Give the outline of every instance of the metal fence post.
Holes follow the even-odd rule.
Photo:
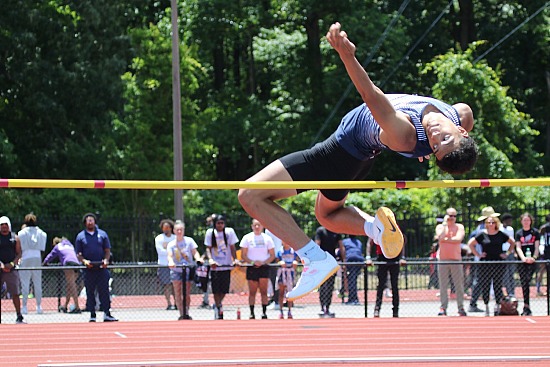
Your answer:
[[[364,290],[365,299],[364,304],[364,315],[366,319],[368,316],[368,272],[368,268],[367,266],[363,266],[364,272],[364,285],[365,283]]]

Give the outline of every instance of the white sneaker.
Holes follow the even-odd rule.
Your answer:
[[[326,258],[324,260],[314,261],[310,261],[306,258],[302,258],[303,268],[301,276],[296,285],[286,296],[288,301],[292,301],[308,294],[325,282],[328,278],[337,272],[340,267],[332,255],[325,251]]]
[[[21,314],[25,315],[29,313],[28,312],[27,306],[22,306],[21,309]]]
[[[42,310],[41,306],[37,306],[36,311],[37,314],[43,314],[43,310]]]
[[[109,314],[105,314],[104,317],[104,322],[116,322],[119,320],[117,319],[111,315]]]
[[[379,244],[383,253],[386,258],[391,259],[396,258],[402,251],[404,239],[403,240],[403,235],[396,222],[394,214],[388,207],[380,207],[377,211],[373,225],[379,232],[374,239],[377,244]]]

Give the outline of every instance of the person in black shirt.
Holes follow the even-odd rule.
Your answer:
[[[523,263],[518,265],[518,270],[523,293],[524,305],[522,316],[530,316],[532,313],[530,307],[530,283],[536,268],[535,260],[539,255],[540,233],[536,228],[533,228],[534,218],[528,213],[523,213],[520,218],[522,228],[517,231],[515,235],[516,245],[516,251],[518,256]]]
[[[2,216],[0,219],[0,286],[4,283],[6,283],[7,290],[10,294],[17,314],[16,323],[20,324],[24,323],[22,314],[21,313],[21,302],[19,297],[20,293],[20,279],[16,266],[21,258],[22,254],[21,245],[19,238],[11,229],[11,223],[8,217]]]
[[[546,261],[550,261],[550,213],[546,217],[546,223],[539,228],[539,231],[541,236],[540,243],[544,245],[544,250],[541,255],[541,259]],[[550,267],[548,262],[541,264],[537,277],[537,295],[543,296],[547,296],[548,288],[546,293],[541,293],[541,285],[544,274],[547,272],[549,267]]]
[[[316,231],[315,242],[322,248],[320,249],[327,252],[336,258],[336,249],[339,248],[341,258],[346,259],[345,250],[341,235],[330,231],[321,225]],[[319,296],[321,307],[321,317],[334,317],[334,313],[330,313],[329,309],[331,304],[336,274],[334,274],[327,279],[319,288]]]
[[[497,216],[490,216],[485,219],[485,229],[481,231],[474,237],[469,240],[468,244],[473,254],[481,259],[479,261],[501,261],[505,260],[507,256],[507,252],[502,250],[502,243],[509,242],[512,249],[515,244],[514,240],[500,230],[501,223]],[[496,303],[494,312],[495,316],[499,314],[499,306],[503,296],[502,290],[504,270],[504,264],[491,263],[479,267],[479,285],[482,291],[482,295],[486,308],[485,314],[489,317],[489,305],[491,280],[493,283]],[[480,254],[476,249],[477,244],[481,245],[482,251]]]

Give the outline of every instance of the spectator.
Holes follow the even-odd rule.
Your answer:
[[[340,284],[340,289],[338,293],[338,297],[341,298],[343,304],[345,303],[349,293],[348,286],[347,273],[346,266],[340,266],[336,274],[336,277],[341,279]],[[345,258],[342,258],[339,249],[336,249],[335,254],[335,258],[338,263],[343,263],[346,261]]]
[[[270,281],[268,289],[268,297],[270,297],[270,292],[272,292],[272,300],[274,304],[273,307],[275,309],[280,309],[279,300],[280,296],[279,295],[279,290],[277,286],[277,276],[279,268],[274,266],[270,266]],[[281,239],[276,236],[267,229],[265,229],[265,233],[270,236],[273,241],[274,245],[274,251],[277,255],[283,248]]]
[[[170,242],[174,240],[175,237],[173,233],[174,229],[174,222],[169,219],[162,219],[159,226],[162,232],[162,233],[155,237],[155,246],[158,258],[157,262],[160,267],[157,270],[157,279],[162,288],[167,304],[166,310],[173,310],[177,309],[174,291],[170,276],[170,270],[168,267],[167,247]],[[171,297],[173,298],[175,304],[171,305]]]
[[[540,240],[543,250],[541,254],[541,259],[545,261],[539,268],[539,272],[537,276],[537,280],[536,284],[537,288],[537,295],[542,296],[546,296],[548,291],[548,284],[546,293],[541,292],[541,287],[543,275],[548,272],[550,257],[550,213],[546,217],[546,223],[540,227],[539,231],[541,236]]]
[[[363,246],[360,240],[353,235],[349,235],[349,237],[343,240],[342,244],[345,250],[345,262],[351,263],[356,262],[363,264],[365,262],[365,258],[363,255]],[[348,289],[348,298],[347,305],[359,305],[359,302],[357,288],[357,280],[363,268],[363,265],[354,265],[346,264],[346,270]]]
[[[249,297],[250,319],[255,319],[255,302],[256,294],[259,289],[261,295],[262,309],[262,319],[267,319],[268,294],[267,296],[270,271],[269,264],[275,259],[274,246],[273,240],[267,234],[263,233],[264,228],[258,220],[253,219],[251,227],[253,231],[243,236],[240,245],[242,252],[242,258],[244,262],[251,265],[247,268],[246,277],[249,289]]]
[[[231,276],[231,267],[236,261],[236,249],[235,245],[240,241],[232,227],[226,227],[225,223],[226,221],[224,215],[217,215],[212,219],[215,227],[207,230],[205,237],[205,243],[207,256],[209,260],[210,268],[212,290],[214,297],[214,305],[216,317],[223,320],[223,307],[222,303],[225,296],[229,291]]]
[[[298,263],[298,257],[294,250],[288,244],[283,242],[282,247],[277,254],[277,258],[280,266],[277,271],[277,282],[279,294],[280,315],[279,318],[284,319],[283,309],[286,291],[291,289],[294,287],[295,273]],[[287,301],[288,312],[287,315],[287,319],[291,319],[293,318],[291,310],[294,301]]]
[[[452,264],[452,262],[462,262],[461,246],[465,235],[464,226],[456,222],[457,214],[457,210],[451,207],[446,210],[445,222],[441,223],[436,226],[436,235],[439,245],[439,252],[438,277],[440,285],[440,297],[441,303],[438,316],[447,316],[448,300],[449,276],[452,279],[456,289],[458,313],[461,317],[467,315],[464,309],[464,274],[462,264]]]
[[[393,317],[395,318],[399,317],[399,305],[400,301],[399,292],[399,285],[398,285],[400,266],[406,266],[406,260],[402,257],[402,253],[398,256],[394,258],[387,258],[383,253],[381,248],[373,239],[369,239],[369,247],[371,246],[376,247],[377,261],[384,262],[377,267],[377,275],[378,279],[376,300],[374,312],[374,317],[376,318],[380,317],[380,312],[382,304],[384,289],[386,288],[388,273],[390,274],[390,279],[393,295],[392,293]],[[372,266],[373,263],[369,255],[366,259],[366,266]]]
[[[336,257],[336,249],[339,249],[341,258],[346,258],[346,254],[341,235],[331,231],[322,226],[321,226],[316,229],[315,241],[320,247],[322,251],[330,254],[333,258]],[[336,275],[332,274],[319,288],[319,298],[321,306],[321,310],[320,317],[329,318],[335,317],[335,314],[329,311],[331,305]]]
[[[439,248],[439,244],[436,242],[434,242],[431,247],[430,252],[428,256],[428,260],[430,261],[430,274],[428,286],[428,289],[435,288],[433,289],[439,288],[438,271],[437,259]]]
[[[20,281],[18,271],[15,266],[21,258],[22,253],[20,240],[16,234],[11,231],[11,223],[8,217],[2,216],[0,219],[0,286],[6,284],[7,291],[11,296],[17,316],[16,321],[17,324],[21,324],[25,323],[21,313],[20,292]]]
[[[40,267],[42,263],[42,252],[45,251],[47,237],[46,233],[37,226],[37,217],[32,213],[25,215],[24,222],[25,226],[18,234],[21,245],[22,254],[20,266],[24,268],[29,268]],[[22,295],[22,303],[21,314],[27,314],[27,304],[29,296],[30,284],[32,279],[34,291],[34,295],[36,302],[36,312],[41,315],[43,312],[41,305],[42,295],[42,270],[20,270],[20,276]]]
[[[87,268],[84,271],[84,279],[87,299],[86,302],[86,310],[90,312],[90,322],[96,322],[96,303],[95,292],[98,292],[100,304],[100,308],[104,313],[104,322],[114,322],[119,320],[111,315],[110,308],[111,305],[109,287],[110,274],[108,267],[111,255],[111,244],[107,233],[99,228],[96,223],[97,219],[96,215],[92,213],[88,213],[83,216],[83,222],[85,229],[78,234],[75,241],[75,248],[78,260]]]
[[[474,255],[474,263],[471,268],[472,276],[472,290],[470,304],[468,312],[483,312],[485,311],[477,307],[477,301],[482,292],[482,288],[480,285],[480,279],[481,273],[484,268],[482,268],[477,264],[481,259],[472,252]],[[496,213],[492,207],[489,206],[482,209],[482,215],[477,218],[478,225],[474,231],[470,234],[469,239],[470,240],[485,230],[485,220],[489,217],[499,217],[501,213]],[[477,253],[482,253],[482,248],[481,244],[477,244],[476,249]]]
[[[191,286],[193,281],[191,268],[203,261],[197,250],[198,246],[192,238],[185,235],[185,226],[183,222],[178,220],[174,225],[175,238],[168,245],[166,250],[167,254],[167,260],[170,271],[170,278],[172,282],[175,295],[175,301],[180,314],[179,320],[191,320],[189,313],[191,298]],[[185,280],[185,306],[183,303],[182,287]]]
[[[209,279],[210,275],[210,268],[205,264],[206,250],[203,256],[203,264],[198,266],[196,270],[196,279],[197,287],[201,289],[203,293],[203,300],[199,308],[210,309],[209,296],[209,289],[210,283]],[[217,214],[212,214],[207,216],[205,220],[205,224],[207,229],[212,229],[214,226],[213,218],[217,218]]]
[[[475,237],[470,239],[468,244],[474,256],[479,257],[481,262],[488,261],[502,261],[506,258],[508,254],[502,250],[502,243],[509,242],[513,249],[514,240],[500,230],[500,221],[496,215],[492,215],[485,219],[485,229],[481,231]],[[491,281],[493,281],[495,297],[495,315],[499,315],[499,305],[503,298],[502,285],[504,270],[504,264],[494,263],[484,265],[480,266],[478,270],[479,285],[481,288],[483,298],[485,305],[485,315],[490,316],[489,307]],[[476,244],[481,244],[481,252],[477,251]]]
[[[528,316],[533,315],[530,306],[530,283],[536,268],[535,262],[539,255],[540,235],[539,231],[534,226],[534,219],[528,212],[521,215],[520,220],[522,228],[517,231],[515,235],[516,245],[516,251],[518,256],[523,263],[518,265],[518,270],[523,293],[524,306],[522,316]]]
[[[508,296],[515,296],[515,282],[514,278],[515,270],[515,264],[509,263],[505,265],[503,281]],[[515,238],[515,232],[512,226],[513,216],[509,213],[504,213],[500,218],[502,225],[501,230],[505,233],[511,238]],[[512,261],[512,262],[516,260],[514,248],[510,250],[510,246],[508,242],[504,242],[503,245],[503,251],[506,251],[508,255],[507,256],[506,261]]]
[[[53,248],[43,261],[43,265],[45,266],[58,258],[62,266],[80,266],[73,244],[68,239],[56,237],[53,240]],[[66,284],[66,292],[65,305],[59,307],[59,311],[62,312],[67,313],[70,308],[69,307],[70,299],[72,298],[74,302],[74,309],[70,310],[69,313],[77,314],[81,313],[78,296],[77,285],[77,281],[79,270],[77,269],[64,269],[63,271],[65,276]]]

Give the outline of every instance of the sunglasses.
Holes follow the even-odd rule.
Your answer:
[[[492,221],[490,222],[486,222],[486,224],[496,224],[496,222]]]
[[[448,217],[457,217],[457,215],[448,215]]]

